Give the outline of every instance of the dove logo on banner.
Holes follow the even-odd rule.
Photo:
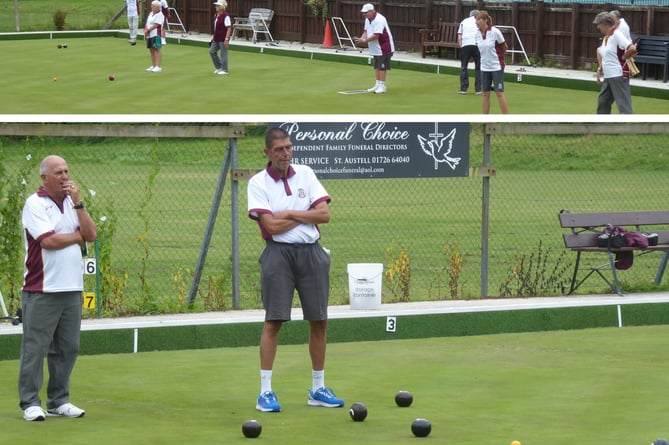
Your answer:
[[[438,131],[438,124],[435,124],[435,132],[429,135],[434,139],[427,139],[419,134],[417,137],[423,152],[434,159],[434,169],[437,170],[440,163],[444,163],[453,170],[455,170],[461,159],[460,157],[451,157],[450,155],[453,148],[453,143],[458,130],[454,128],[446,135]]]

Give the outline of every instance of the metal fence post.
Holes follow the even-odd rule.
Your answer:
[[[241,306],[240,301],[240,262],[239,239],[239,182],[233,178],[231,182],[231,235],[232,275],[231,279],[233,308],[238,310]],[[237,148],[236,139],[231,142],[231,167],[232,171],[237,170],[238,164]]]
[[[225,179],[230,168],[231,156],[233,149],[233,142],[236,139],[229,139],[225,157],[219,175],[216,189],[202,245],[200,251],[189,294],[188,301],[188,306],[192,305],[197,295],[199,284],[206,259],[218,212],[225,183]],[[236,152],[236,143],[234,146]]]
[[[489,240],[489,210],[490,176],[487,175],[482,178],[482,210],[481,233],[481,291],[480,293],[481,297],[488,297],[488,270],[489,248],[488,242]],[[483,167],[490,167],[490,135],[485,130],[484,135],[484,140]]]

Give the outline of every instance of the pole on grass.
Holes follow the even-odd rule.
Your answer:
[[[211,209],[201,248],[189,293],[188,302],[189,306],[193,304],[196,297],[205,262],[214,228],[227,174],[230,169],[231,153],[236,150],[236,140],[229,139],[223,163],[220,171],[217,185],[211,208]]]
[[[15,26],[15,30],[16,32],[20,32],[20,27],[19,23],[20,21],[19,16],[20,18],[19,11],[19,7],[18,0],[14,0],[14,10]]]

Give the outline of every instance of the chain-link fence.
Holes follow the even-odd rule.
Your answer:
[[[564,248],[557,213],[566,207],[573,212],[667,210],[669,124],[493,124],[472,124],[470,135],[470,177],[453,178],[363,179],[330,179],[322,181],[331,196],[331,223],[321,226],[322,244],[332,251],[331,304],[347,304],[349,299],[347,263],[384,263],[384,302],[477,298],[487,286],[487,296],[561,295],[570,281],[575,255]],[[0,257],[0,290],[11,309],[19,306],[22,268],[22,242],[17,252],[16,239],[21,236],[19,215],[25,198],[39,186],[38,161],[48,154],[59,154],[68,161],[72,179],[87,191],[85,199],[99,229],[97,256],[103,313],[110,315],[185,311],[223,163],[230,143],[236,144],[237,154],[232,171],[255,171],[264,167],[264,125],[245,126],[243,135],[221,126],[52,124],[36,127],[0,124],[2,175],[0,182],[0,227],[4,237]],[[239,307],[260,308],[258,256],[264,247],[256,224],[246,216],[246,174],[225,176],[221,199],[194,306],[195,310],[232,309],[233,222],[239,225]],[[619,274],[625,291],[650,288],[660,257],[655,254],[638,258],[632,268]],[[604,281],[589,279],[578,292],[610,292]],[[232,220],[234,183],[239,189],[239,218]],[[591,255],[585,260],[606,263],[604,255]],[[86,290],[95,291],[96,283],[89,276]],[[482,239],[482,226],[489,231],[488,239]],[[490,169],[477,169],[489,159]],[[487,246],[488,256],[482,256],[482,245]],[[476,174],[484,171],[495,172],[493,176]]]

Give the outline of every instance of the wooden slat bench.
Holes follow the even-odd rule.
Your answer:
[[[431,54],[436,53],[440,58],[441,56],[442,49],[455,49],[456,53],[459,48],[457,37],[459,23],[440,22],[437,29],[421,29],[420,31],[422,51],[422,56],[424,59],[429,52]]]
[[[602,213],[572,213],[564,210],[559,213],[559,220],[562,228],[569,229],[568,233],[563,234],[564,243],[567,248],[575,251],[577,255],[569,292],[571,294],[588,278],[594,274],[599,275],[611,288],[617,295],[622,295],[615,265],[615,255],[619,252],[632,251],[642,254],[659,251],[664,253],[660,261],[654,284],[660,283],[669,258],[669,211],[653,211]],[[658,244],[642,250],[637,247],[610,248],[597,246],[597,239],[607,225],[620,226],[629,231],[658,233]],[[599,266],[584,268],[588,271],[579,281],[578,277],[581,257],[582,253],[605,253],[608,257],[608,263]],[[601,271],[611,269],[612,280],[608,279]]]
[[[669,79],[669,37],[665,36],[655,36],[641,35],[634,39],[636,43],[638,54],[634,56],[635,63],[640,66],[642,79],[646,80],[648,75],[649,65],[658,65],[662,66],[663,72],[663,82],[666,83]],[[656,79],[658,78],[659,70],[657,70]]]

